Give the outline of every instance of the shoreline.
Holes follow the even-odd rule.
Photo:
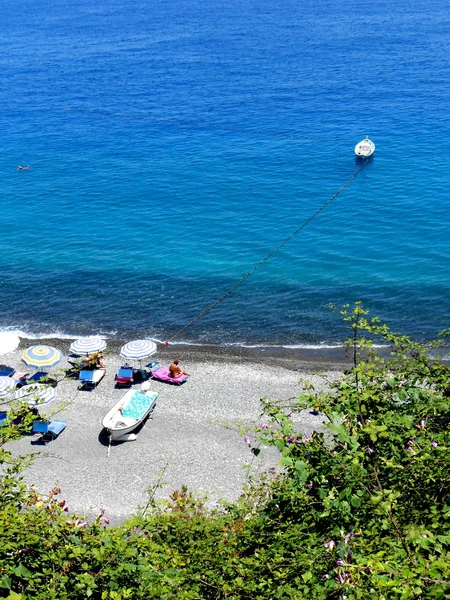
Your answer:
[[[168,346],[158,343],[156,352],[154,356],[160,362],[172,362],[173,358],[178,358],[184,362],[224,361],[236,364],[243,363],[266,363],[292,370],[304,369],[321,371],[326,370],[343,370],[351,367],[351,359],[347,357],[344,346],[318,348],[314,347],[290,348],[285,347],[265,346],[258,347],[185,344],[169,344]],[[21,337],[18,352],[30,346],[44,344],[53,346],[59,349],[67,356],[73,339],[51,338],[53,337],[38,339]],[[119,355],[120,349],[128,340],[123,340],[104,338],[107,343],[106,356]]]

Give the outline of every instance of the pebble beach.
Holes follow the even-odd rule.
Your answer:
[[[266,447],[256,459],[243,439],[241,426],[253,427],[263,422],[260,398],[285,399],[299,396],[305,379],[322,388],[348,365],[343,353],[305,352],[283,349],[188,346],[160,346],[154,358],[166,366],[175,358],[179,358],[183,367],[192,375],[181,387],[150,380],[150,389],[159,394],[155,410],[139,431],[135,442],[112,443],[108,453],[108,439],[100,424],[106,413],[128,390],[115,388],[115,374],[124,361],[119,355],[121,342],[109,341],[105,356],[107,374],[94,391],[78,390],[78,380],[64,379],[57,383],[57,399],[39,408],[41,415],[67,421],[67,427],[56,440],[46,445],[31,445],[29,435],[8,445],[14,454],[36,453],[34,463],[25,473],[25,480],[44,494],[54,487],[61,487],[61,498],[66,500],[70,511],[90,516],[103,507],[112,523],[123,521],[147,501],[147,490],[160,482],[154,497],[164,499],[185,484],[190,491],[206,496],[210,506],[221,500],[235,500],[249,475],[278,465],[278,453]],[[299,431],[306,434],[321,427],[323,418],[305,411],[297,417]],[[0,363],[26,371],[20,357],[23,349],[38,342],[22,339],[17,351],[1,357]],[[50,338],[39,342],[59,347],[67,356],[70,341]],[[56,373],[69,366],[66,359],[51,372]]]

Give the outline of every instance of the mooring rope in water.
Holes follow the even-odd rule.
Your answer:
[[[351,183],[364,168],[369,160],[365,160],[350,178],[322,205],[292,233],[279,244],[268,254],[220,297],[181,328],[163,344],[167,345],[207,313],[221,302],[234,291],[258,269],[263,264],[267,261],[279,250],[293,238],[303,229],[319,214]]]
[[[69,107],[63,110],[66,112],[75,112],[124,119],[142,121],[147,121],[156,123],[215,130],[216,131],[224,131],[234,133],[240,133],[252,135],[256,135],[278,137],[294,139],[300,139],[312,141],[322,141],[342,143],[349,143],[346,139],[318,137],[286,132],[275,132],[263,130],[241,128],[224,125],[169,118],[152,117],[143,115],[130,115],[99,109],[86,109]]]

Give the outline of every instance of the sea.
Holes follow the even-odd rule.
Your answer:
[[[450,1],[269,0],[177,0],[154,2],[146,0],[25,0],[18,4],[3,2],[0,7],[0,120],[1,142],[0,329],[29,337],[75,337],[94,334],[120,339],[149,338],[177,343],[250,346],[331,347],[342,343],[349,331],[335,307],[358,301],[393,330],[427,340],[450,326],[450,210],[449,125]],[[359,168],[353,146],[368,135],[376,145],[375,154],[348,186],[328,202]]]

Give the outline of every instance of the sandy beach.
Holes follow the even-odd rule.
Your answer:
[[[151,380],[150,389],[159,393],[156,409],[139,432],[134,442],[112,444],[108,458],[108,441],[102,430],[101,422],[106,413],[127,391],[115,388],[114,377],[123,360],[119,357],[120,343],[109,341],[106,357],[107,373],[102,382],[92,391],[80,391],[76,380],[66,379],[58,383],[56,400],[40,408],[40,414],[66,420],[68,426],[58,439],[44,446],[31,445],[28,435],[8,446],[16,454],[36,452],[36,461],[26,472],[25,479],[45,493],[55,486],[60,487],[71,511],[92,516],[102,506],[113,523],[121,521],[146,502],[146,490],[154,486],[163,473],[161,486],[156,493],[156,498],[167,498],[173,490],[184,484],[193,492],[206,493],[211,504],[221,499],[233,500],[238,497],[248,473],[248,465],[253,470],[266,469],[277,464],[278,454],[271,449],[263,449],[258,459],[253,456],[239,431],[238,423],[250,426],[262,423],[260,398],[284,399],[297,396],[302,391],[302,381],[308,379],[323,388],[327,378],[335,379],[347,363],[342,352],[304,351],[281,349],[180,346],[160,347],[154,358],[165,366],[177,357],[192,375],[184,385],[174,386]],[[18,350],[0,358],[0,362],[21,371],[27,370],[20,359],[21,350],[37,343],[47,343],[59,348],[67,355],[70,342],[66,340],[22,340]],[[320,427],[322,418],[306,411],[298,417],[298,430],[307,433]],[[55,370],[69,366],[65,360]]]

